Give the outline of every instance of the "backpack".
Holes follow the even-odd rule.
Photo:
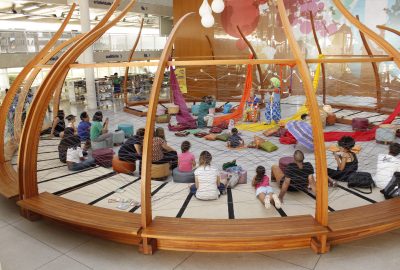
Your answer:
[[[371,194],[372,192],[372,188],[376,186],[374,181],[372,178],[371,174],[367,172],[353,172],[348,178],[348,187],[365,194]],[[362,191],[357,188],[371,189],[370,190],[369,192]]]
[[[400,172],[395,172],[391,180],[384,189],[380,191],[384,195],[385,199],[390,199],[396,197],[400,197]]]

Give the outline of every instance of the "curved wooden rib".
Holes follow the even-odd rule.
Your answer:
[[[377,103],[376,108],[378,111],[381,107],[381,87],[379,74],[379,70],[377,64],[374,62],[372,62],[372,68],[373,68],[376,85],[376,93]],[[362,40],[364,46],[369,56],[373,57],[373,55],[372,51],[369,46],[364,34],[363,33],[362,31],[359,31],[360,36]],[[356,16],[357,20],[359,20],[359,16],[357,14]]]
[[[400,31],[397,30],[386,26],[384,25],[377,25],[376,27],[379,29],[386,30],[395,34],[399,36],[400,36]]]
[[[213,61],[214,59],[215,61],[215,55],[213,46],[211,41],[208,35],[205,35],[206,38],[208,42],[210,49]]]
[[[67,74],[63,77],[63,78],[59,80],[59,82],[55,87],[56,90],[54,94],[53,101],[53,112],[57,113],[58,109],[59,111],[61,95],[64,82],[66,78]],[[116,8],[114,10],[114,7],[119,5],[121,1],[122,0],[115,0],[109,11],[113,9],[113,12],[107,12],[100,22],[92,29],[87,33],[98,31],[97,30],[101,28],[106,24],[113,14]]]
[[[30,88],[31,88],[32,84],[36,78],[41,69],[36,65],[26,80],[20,93],[17,107],[15,111],[14,128],[14,136],[16,139],[16,141],[19,141],[22,129],[22,115],[25,103],[20,101],[25,101]],[[42,65],[46,64],[49,60],[63,49],[72,43],[78,40],[82,35],[80,34],[60,44],[55,48],[40,61],[38,65]]]
[[[315,27],[314,18],[312,11],[310,11],[310,17],[313,35],[318,51],[321,56],[322,54],[322,50],[320,46],[316,31]],[[322,87],[323,99],[323,103],[326,104],[326,75],[325,64],[323,63],[321,63],[322,75]]]
[[[152,154],[153,146],[152,144],[156,111],[159,100],[159,95],[166,65],[172,49],[176,35],[178,30],[186,19],[195,14],[194,12],[187,14],[180,18],[170,34],[161,56],[152,87],[150,97],[149,108],[147,114],[145,133],[143,144],[142,170],[141,195],[141,223],[143,228],[148,227],[152,220],[151,199],[151,174]],[[143,241],[143,247],[144,253],[150,253],[149,247],[146,238]]]
[[[247,39],[243,33],[238,25],[237,24],[237,29],[240,35],[247,45],[252,54],[253,54],[254,58],[254,59],[258,59],[257,55],[253,47],[249,41]],[[260,85],[261,89],[264,89],[263,85],[262,72],[260,64],[257,64],[257,70],[259,75]],[[262,100],[264,100],[263,95],[262,93]]]
[[[128,60],[128,62],[131,62],[133,58],[134,54],[135,51],[140,39],[142,30],[144,23],[144,18],[142,18],[139,32],[131,51]],[[126,67],[125,70],[123,86],[124,95],[125,105],[126,107],[128,103],[128,96],[127,85],[128,79],[129,67]]]
[[[326,152],[322,124],[320,120],[320,116],[317,99],[313,92],[312,84],[309,73],[308,67],[295,38],[289,21],[287,15],[283,0],[277,0],[279,15],[281,19],[284,30],[293,54],[296,60],[296,63],[302,78],[307,102],[310,106],[309,108],[311,119],[314,141],[314,148],[316,168],[316,177],[318,180],[316,184],[316,209],[315,218],[321,225],[328,226],[328,182],[326,158]],[[327,251],[326,245],[327,235],[319,237],[319,242],[316,246],[319,244],[319,252],[323,253]]]
[[[38,64],[41,59],[47,54],[50,49],[57,41],[61,36],[72,15],[75,8],[77,4],[72,4],[71,8],[66,18],[58,30],[51,39],[42,49],[22,70],[18,75],[14,81],[6,95],[0,108],[0,163],[4,162],[8,159],[4,155],[4,135],[6,123],[6,119],[11,105],[16,94],[19,88],[34,66]]]
[[[40,133],[40,127],[46,113],[47,107],[55,90],[55,86],[58,85],[60,80],[64,79],[69,70],[69,64],[75,61],[79,56],[84,51],[109,29],[117,23],[132,7],[135,1],[131,1],[117,17],[107,24],[106,21],[101,23],[105,26],[99,28],[93,29],[87,33],[61,56],[59,60],[54,65],[38,90],[37,96],[33,101],[27,115],[26,122],[23,129],[19,151],[19,171],[20,199],[35,197],[38,193],[36,169],[37,171],[37,156]],[[109,10],[106,17],[110,17],[121,1],[116,0]],[[31,213],[25,211],[24,215],[29,218]]]
[[[338,9],[348,21],[349,21],[369,38],[376,43],[381,46],[381,47],[388,55],[393,57],[396,64],[400,69],[400,52],[393,47],[393,46],[380,36],[363,24],[354,17],[345,7],[341,2],[340,0],[332,0],[332,1]]]

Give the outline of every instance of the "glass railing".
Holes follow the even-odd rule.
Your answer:
[[[39,52],[51,38],[55,32],[43,32],[21,31],[0,31],[0,53],[32,53]],[[94,43],[93,47],[94,51],[130,51],[136,38],[136,34],[106,34]],[[167,37],[155,35],[142,35],[140,39],[136,51],[148,51],[163,50]],[[78,32],[70,32],[66,33],[63,33],[57,43],[57,45],[79,34]]]

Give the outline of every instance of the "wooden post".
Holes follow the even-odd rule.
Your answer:
[[[316,210],[315,217],[316,221],[322,225],[327,226],[328,224],[328,182],[326,158],[326,152],[322,124],[320,120],[320,115],[316,97],[313,92],[313,89],[307,65],[295,38],[289,21],[287,15],[283,0],[279,0],[277,1],[279,13],[287,39],[288,39],[290,47],[295,58],[298,69],[303,80],[303,84],[310,112],[314,141],[314,148],[316,168],[316,176],[317,180],[316,185]],[[326,235],[313,241],[312,245],[320,253],[324,253],[328,251],[326,240],[327,240]]]
[[[134,53],[139,42],[144,23],[144,18],[142,18],[139,33],[138,31],[138,35],[132,48],[128,59],[128,62],[131,62],[134,55]],[[125,68],[125,72],[123,85],[124,97],[125,105],[127,108],[128,104],[128,95],[127,86],[129,70],[129,66]]]
[[[195,14],[194,12],[186,14],[182,17],[175,26],[170,34],[161,56],[152,87],[150,96],[145,129],[145,134],[143,142],[142,171],[141,176],[142,180],[141,185],[141,223],[143,230],[151,224],[152,220],[151,197],[151,176],[152,154],[153,147],[152,143],[153,139],[154,127],[157,105],[159,100],[159,95],[164,75],[165,68],[167,64],[173,45],[178,30],[186,19]],[[151,244],[151,239],[144,238],[141,249],[144,254],[151,254],[155,247]]]

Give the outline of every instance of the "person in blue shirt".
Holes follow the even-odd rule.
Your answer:
[[[81,121],[78,126],[78,136],[79,136],[81,141],[86,141],[90,140],[90,131],[91,125],[89,115],[88,116],[87,112],[82,112],[80,116]]]

